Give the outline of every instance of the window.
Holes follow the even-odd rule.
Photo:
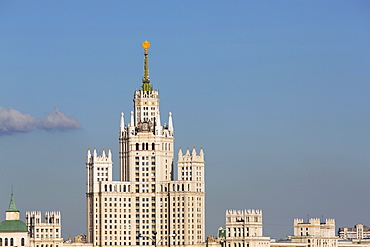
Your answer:
[[[23,238],[21,238],[21,246],[25,246],[25,239]]]

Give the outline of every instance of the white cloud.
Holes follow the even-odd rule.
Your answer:
[[[70,130],[81,129],[82,127],[75,118],[71,117],[71,118],[67,117],[64,113],[58,110],[58,108],[55,108],[55,110],[47,114],[47,115],[44,119],[40,120],[38,124],[37,123],[37,128],[49,131],[65,131]]]
[[[24,114],[17,110],[11,108],[7,109],[4,108],[0,106],[0,136],[3,135],[11,135],[17,133],[26,133],[32,130],[33,128],[36,123],[36,119],[32,116],[28,114]]]

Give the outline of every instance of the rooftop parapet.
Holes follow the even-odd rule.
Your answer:
[[[248,209],[244,209],[246,210],[226,210],[226,216],[236,216],[253,215],[262,215],[262,210]]]

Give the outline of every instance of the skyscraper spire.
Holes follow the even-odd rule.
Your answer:
[[[152,87],[150,84],[148,59],[148,50],[150,46],[150,44],[148,41],[144,41],[142,44],[142,46],[144,49],[144,75],[142,81],[143,82],[142,86],[142,90],[145,92],[152,92]]]

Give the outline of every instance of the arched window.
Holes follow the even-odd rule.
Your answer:
[[[152,143],[152,150],[155,150],[155,143]]]
[[[136,143],[136,150],[139,150],[139,143]]]
[[[21,246],[25,246],[25,239],[23,238],[21,238]]]
[[[10,238],[10,246],[14,246],[14,239],[12,238]]]
[[[148,150],[148,143],[146,143],[146,150]]]
[[[8,246],[8,238],[5,238],[5,246]]]
[[[145,143],[142,143],[142,150],[145,150]]]
[[[0,246],[2,246],[2,238],[0,238]]]

